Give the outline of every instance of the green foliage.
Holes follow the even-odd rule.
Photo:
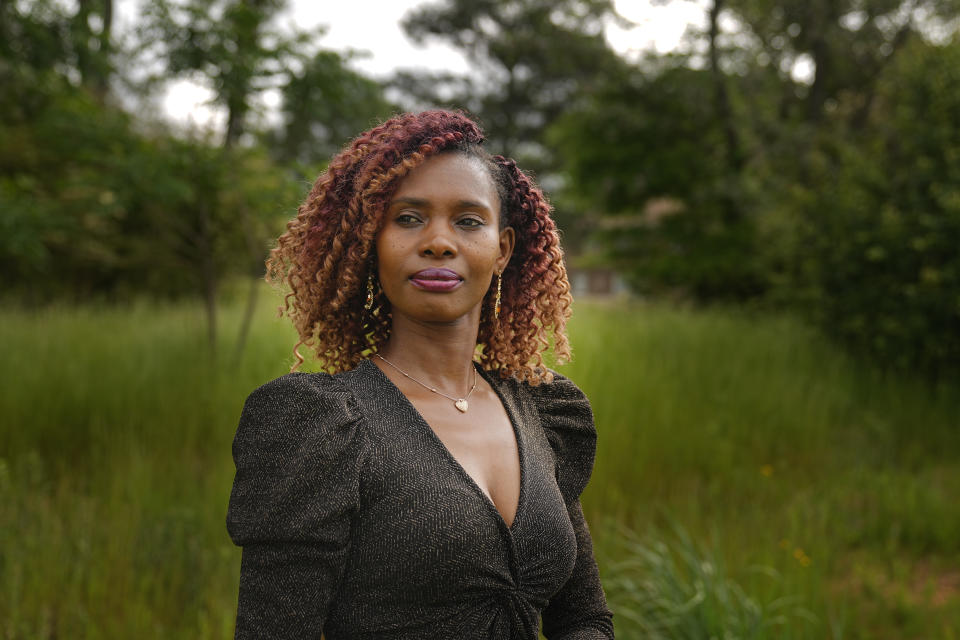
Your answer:
[[[613,78],[579,108],[566,113],[551,132],[550,142],[563,151],[565,169],[572,181],[580,205],[615,215],[641,215],[639,208],[647,200],[660,197],[681,198],[690,186],[713,180],[723,169],[716,156],[719,134],[712,118],[710,74],[705,71],[674,66],[652,75],[637,68]]]
[[[955,377],[960,359],[960,282],[957,278],[957,121],[957,42],[936,45],[923,40],[958,24],[960,7],[953,1],[795,2],[791,0],[719,0],[709,6],[710,28],[690,36],[709,60],[706,69],[696,55],[648,58],[576,103],[551,127],[549,140],[561,153],[566,181],[563,196],[590,215],[593,254],[622,272],[635,290],[647,295],[678,296],[702,302],[755,300],[807,310],[827,333],[883,365]],[[794,77],[791,72],[801,59],[811,63],[809,81]],[[727,36],[720,36],[716,16],[725,11]]]
[[[12,2],[5,2],[0,5],[0,57],[4,61],[0,71],[9,82],[11,74],[23,73],[27,69],[47,71],[68,59],[71,48],[69,36],[69,19],[62,6],[48,0],[34,3],[27,9],[22,3]]]
[[[69,14],[67,6],[55,0],[40,0],[25,2],[12,0],[0,3],[0,78],[12,71],[15,75],[30,70],[42,72],[59,71],[70,67],[70,81],[87,89],[102,103],[107,99],[109,81],[113,72],[111,56],[114,52],[111,37],[113,0],[87,1],[77,2],[74,14]],[[94,22],[99,23],[97,29],[92,26]]]
[[[960,41],[943,48],[915,42],[885,74],[878,87],[877,106],[862,135],[856,140],[827,149],[807,190],[798,193],[800,255],[796,255],[802,292],[812,313],[828,333],[887,365],[940,375],[960,372],[960,196],[960,97],[955,90],[960,82]]]
[[[283,123],[279,129],[263,137],[279,160],[314,164],[323,162],[350,138],[393,111],[379,84],[348,68],[349,54],[316,50],[313,42],[322,35],[322,28],[314,32],[296,31],[290,35],[272,26],[287,4],[284,0],[161,1],[146,4],[145,20],[138,33],[142,50],[165,61],[164,68],[156,81],[199,73],[204,82],[215,92],[217,102],[228,113],[224,144],[232,147],[250,126],[249,117],[255,108],[257,96],[266,89],[277,88],[281,90]]]
[[[551,167],[550,148],[543,146],[542,133],[551,122],[581,96],[590,92],[604,75],[623,64],[605,42],[602,30],[604,22],[615,16],[610,0],[507,0],[499,1],[447,0],[417,8],[404,18],[403,27],[417,42],[432,38],[444,40],[463,51],[478,68],[484,70],[484,80],[467,86],[470,93],[453,98],[481,119],[495,152],[521,159],[522,165],[541,170]],[[448,103],[441,95],[434,93],[433,102]]]
[[[224,140],[226,146],[232,146],[246,129],[248,114],[253,108],[254,96],[268,87],[271,80],[278,75],[306,38],[308,34],[296,34],[292,37],[285,37],[269,28],[271,21],[286,5],[285,0],[217,0],[191,0],[183,2],[161,0],[145,4],[143,24],[139,28],[138,38],[142,48],[164,62],[163,77],[200,73],[216,95],[216,100],[227,112],[227,123]]]
[[[143,159],[141,145],[131,131],[129,117],[114,109],[101,107],[86,91],[74,87],[52,72],[33,69],[24,71],[1,91],[5,102],[20,90],[31,104],[30,111],[4,110],[0,118],[0,208],[4,211],[1,223],[5,232],[0,240],[0,263],[12,277],[5,279],[4,288],[26,290],[37,298],[112,287],[129,261],[119,240],[134,221],[126,217],[125,200],[138,197],[131,187],[130,174]]]
[[[646,294],[682,292],[702,301],[741,300],[755,296],[763,290],[763,275],[752,251],[755,244],[753,222],[743,211],[748,203],[742,176],[732,173],[727,164],[724,130],[712,107],[714,79],[710,72],[675,65],[649,75],[636,70],[615,79],[578,108],[565,113],[550,131],[550,142],[559,149],[569,181],[567,188],[579,207],[595,214],[597,250],[626,276],[636,290]]]
[[[81,3],[75,14],[56,2],[0,3],[0,227],[0,265],[7,276],[0,286],[5,297],[38,304],[58,299],[129,298],[144,290],[161,297],[204,296],[212,315],[222,280],[235,273],[260,273],[270,243],[305,188],[275,158],[288,158],[283,144],[265,135],[260,138],[275,149],[238,143],[256,94],[266,88],[265,81],[286,81],[286,104],[294,117],[286,123],[285,136],[303,145],[316,144],[323,153],[388,109],[377,84],[345,68],[346,56],[321,53],[310,59],[304,33],[276,39],[269,25],[282,2],[150,3],[139,36],[156,41],[139,47],[140,56],[152,53],[164,60],[166,77],[193,72],[206,74],[219,102],[231,113],[226,142],[223,146],[197,133],[192,139],[177,138],[119,108],[106,92],[112,61],[120,53],[110,40],[111,3]],[[316,162],[319,158],[297,146],[297,159]],[[293,73],[297,60],[306,64],[303,76]]]
[[[779,110],[785,119],[824,125],[825,106],[844,98],[851,101],[850,121],[856,125],[868,113],[878,73],[899,54],[899,50],[912,34],[929,25],[922,24],[917,16],[949,15],[956,10],[955,2],[951,0],[731,0],[725,3],[741,22],[742,31],[753,43],[743,47],[756,56],[749,64],[767,67],[781,75],[783,82],[792,85],[797,90],[781,93]],[[806,85],[789,77],[790,68],[805,55],[813,65],[811,81]]]
[[[147,139],[136,133],[127,114],[101,106],[84,91],[58,82],[54,76],[51,90],[34,92],[36,107],[27,118],[12,122],[0,116],[0,206],[4,213],[0,221],[0,263],[10,276],[3,283],[5,292],[36,302],[59,298],[126,295],[144,288],[164,297],[201,293],[208,279],[245,268],[246,236],[235,214],[240,203],[252,210],[256,236],[263,238],[261,252],[266,254],[266,240],[277,229],[274,221],[293,205],[300,189],[277,168],[263,161],[263,152],[238,150],[230,153],[202,143],[165,138]]]
[[[244,395],[262,380],[283,373],[288,333],[269,320],[259,326],[246,368],[218,368],[197,355],[205,350],[204,316],[197,305],[171,307],[150,303],[108,312],[54,307],[35,313],[6,314],[2,320],[2,340],[22,340],[23,349],[6,350],[0,375],[5,382],[0,398],[4,419],[0,428],[0,619],[5,637],[148,638],[159,640],[232,637],[239,565],[237,552],[224,533],[224,512],[233,470],[229,453],[231,434]],[[238,314],[232,314],[225,326],[233,330]],[[265,343],[274,345],[272,355],[260,350]]]
[[[383,88],[380,84],[353,71],[347,65],[350,57],[331,51],[320,51],[311,59],[304,62],[302,71],[291,73],[282,90],[283,98],[281,109],[283,124],[279,130],[270,134],[269,144],[281,160],[313,164],[325,162],[356,135],[390,116],[396,108],[385,99]]]

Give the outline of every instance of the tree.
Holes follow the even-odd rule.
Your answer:
[[[110,78],[76,53],[88,47],[95,52],[106,45],[89,42],[91,29],[104,38],[108,30],[93,19],[96,3],[90,3],[73,12],[59,3],[40,2],[30,5],[7,3],[1,4],[0,77],[0,262],[6,274],[4,290],[36,304],[58,298],[79,301],[91,298],[118,298],[146,291],[158,296],[177,296],[197,292],[207,298],[211,339],[215,340],[216,293],[221,276],[250,263],[244,259],[250,239],[237,214],[239,210],[262,229],[279,202],[289,203],[289,178],[262,158],[262,152],[238,149],[225,151],[200,140],[176,140],[166,135],[143,136],[132,117],[104,98],[104,82]],[[255,244],[269,234],[255,227]],[[79,15],[88,27],[76,26]]]
[[[817,124],[823,122],[826,109],[832,108],[837,100],[856,96],[855,108],[850,114],[850,124],[862,124],[872,104],[875,84],[883,70],[895,59],[912,34],[928,33],[940,26],[955,24],[960,3],[950,0],[727,0],[728,7],[754,46],[753,51],[785,81],[791,81],[790,74],[800,60],[809,62],[810,77],[803,91],[782,93],[785,102],[780,115],[797,117],[808,123]]]
[[[164,62],[165,72],[172,76],[200,73],[214,92],[216,102],[225,109],[228,118],[222,144],[228,152],[235,147],[244,132],[257,95],[272,85],[302,53],[310,34],[298,33],[287,36],[271,28],[271,22],[285,7],[285,0],[189,0],[179,3],[169,0],[160,0],[146,4],[143,24],[139,34],[144,52],[151,52]],[[260,235],[245,203],[240,201],[236,210],[236,223],[245,232],[251,279],[247,308],[237,341],[237,358],[242,354],[256,302],[266,249],[259,240]],[[204,287],[210,335],[215,338],[216,310],[216,288]]]
[[[113,50],[112,30],[113,22],[113,0],[78,0],[76,11],[70,23],[72,33],[71,41],[75,46],[74,50],[77,68],[80,74],[80,81],[100,102],[104,102],[108,97],[110,79],[113,72],[112,58]]]
[[[267,138],[277,157],[283,161],[295,161],[305,164],[317,164],[331,157],[354,135],[369,128],[378,120],[386,119],[396,108],[384,97],[383,87],[378,83],[350,69],[347,65],[350,56],[331,51],[320,51],[304,64],[302,70],[290,72],[282,87],[282,125]]]
[[[310,42],[323,31],[284,33],[271,26],[285,8],[286,0],[161,0],[146,5],[144,26],[139,30],[144,55],[153,55],[163,61],[166,75],[200,77],[215,93],[215,101],[228,114],[222,145],[229,156],[238,148],[241,138],[250,128],[250,116],[255,110],[257,96],[269,87],[282,90],[284,123],[277,131],[262,136],[282,161],[314,162],[342,144],[350,133],[366,128],[375,117],[389,114],[390,106],[384,99],[379,85],[347,68],[348,56],[317,50]],[[237,358],[242,354],[259,291],[267,248],[264,238],[264,220],[257,219],[247,201],[235,199],[231,217],[245,235],[251,280],[247,308],[236,343]],[[240,176],[234,173],[225,184],[236,184]],[[217,305],[208,298],[207,307],[212,315]],[[206,296],[216,295],[216,288],[205,287]],[[240,166],[240,158],[235,158],[227,166]]]
[[[295,60],[301,55],[309,34],[299,32],[289,36],[273,29],[270,24],[285,7],[285,0],[188,0],[182,2],[160,0],[145,4],[143,22],[138,35],[141,45],[141,55],[154,57],[164,63],[161,79],[180,76],[199,77],[215,93],[215,102],[226,110],[227,122],[223,142],[225,149],[234,146],[246,128],[248,116],[254,109],[257,95],[276,84]]]
[[[876,104],[879,81],[913,39],[920,39],[937,25],[956,24],[959,5],[955,0],[814,0],[714,0],[706,5],[706,29],[689,31],[687,55],[647,56],[635,70],[576,103],[551,129],[551,139],[561,151],[569,190],[596,215],[597,226],[610,229],[598,238],[606,256],[628,272],[637,288],[647,292],[679,289],[700,300],[753,298],[774,288],[780,296],[794,266],[798,244],[793,215],[794,192],[810,187],[826,156],[831,171],[837,172],[836,148],[866,135],[862,130]]]
[[[613,80],[584,104],[561,117],[551,129],[549,139],[562,158],[568,191],[592,220],[601,254],[628,278],[635,289],[646,294],[679,293],[702,301],[741,300],[762,293],[762,276],[753,252],[754,233],[752,217],[739,213],[748,209],[748,200],[739,177],[730,170],[728,142],[724,126],[715,109],[716,86],[712,71],[672,64],[652,75],[636,68]]]
[[[112,170],[117,159],[126,157],[136,147],[127,116],[104,101],[111,71],[109,17],[110,3],[84,4],[73,15],[59,3],[40,0],[35,3],[0,2],[0,206],[3,230],[0,242],[0,262],[10,276],[3,288],[16,289],[36,303],[55,295],[79,296],[116,287],[124,261],[122,249],[111,238],[121,222],[115,196],[123,190]],[[91,25],[99,15],[101,27],[95,33]]]
[[[542,145],[542,134],[553,121],[581,96],[589,94],[607,71],[621,66],[622,62],[607,45],[602,32],[605,21],[619,19],[609,0],[483,0],[448,0],[442,3],[420,7],[407,16],[403,23],[404,30],[417,41],[435,38],[444,40],[463,51],[480,71],[482,80],[468,88],[478,92],[473,95],[456,95],[454,101],[472,105],[472,110],[482,121],[495,151],[522,159],[525,165],[544,170],[550,166],[549,153]],[[450,96],[437,96],[439,102],[451,103]]]
[[[935,377],[960,374],[960,193],[960,99],[960,42],[938,47],[914,39],[883,74],[876,87],[875,106],[857,139],[841,141],[819,153],[812,181],[796,194],[797,251],[792,261],[797,271],[792,282],[806,308],[827,333],[886,366],[922,371]]]

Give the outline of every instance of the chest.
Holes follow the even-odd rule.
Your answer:
[[[506,524],[510,526],[515,518],[521,493],[522,475],[518,436],[512,421],[500,400],[491,390],[485,390],[471,398],[468,411],[462,412],[445,399],[432,394],[420,394],[409,397],[411,403],[439,442],[438,455],[447,463],[461,468],[473,484],[491,501]]]
[[[360,512],[355,516],[352,548],[344,588],[347,594],[354,578],[363,580],[354,593],[355,598],[408,596],[411,576],[416,576],[416,597],[421,604],[448,602],[452,595],[478,590],[526,589],[547,599],[564,583],[576,559],[576,540],[565,504],[556,483],[554,454],[535,415],[507,398],[501,409],[505,422],[484,439],[488,446],[514,447],[518,487],[514,517],[508,522],[495,505],[496,483],[490,496],[469,472],[469,449],[477,443],[460,434],[446,432],[442,424],[435,431],[413,407],[384,416],[368,415],[370,454],[361,477]],[[462,454],[461,461],[454,456],[454,450]],[[485,474],[494,468],[485,465]]]

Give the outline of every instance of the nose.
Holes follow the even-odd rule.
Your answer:
[[[424,230],[424,234],[420,249],[420,256],[441,257],[452,257],[456,255],[457,251],[455,240],[452,236],[453,231],[449,227],[446,221],[434,218]]]

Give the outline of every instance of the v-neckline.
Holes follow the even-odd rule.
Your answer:
[[[446,458],[453,468],[491,510],[498,521],[508,533],[513,534],[517,528],[525,502],[526,480],[525,444],[513,410],[498,385],[493,382],[476,362],[471,363],[495,393],[508,418],[516,441],[518,460],[520,471],[520,485],[517,503],[512,522],[508,525],[491,497],[484,491],[443,442],[425,418],[407,397],[386,374],[369,359],[363,362],[375,370],[375,372],[388,387],[399,396],[400,400],[415,417],[421,428],[425,429],[434,443],[439,449],[442,456]]]

